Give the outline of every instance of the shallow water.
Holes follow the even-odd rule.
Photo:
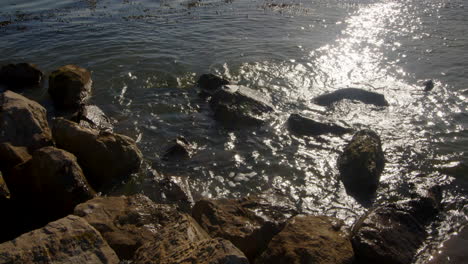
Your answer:
[[[429,230],[431,235],[415,263],[424,263],[438,244],[468,222],[468,175],[466,166],[458,170],[451,168],[468,163],[468,11],[467,1],[386,1],[316,1],[271,1],[251,0],[202,1],[106,0],[98,1],[4,0],[0,2],[0,21],[10,21],[0,25],[0,64],[25,61],[35,63],[48,72],[62,65],[73,63],[91,69],[94,81],[92,102],[116,121],[115,130],[136,139],[149,163],[163,174],[188,177],[194,196],[223,197],[237,197],[274,188],[290,196],[302,211],[339,217],[351,225],[366,209],[347,194],[338,178],[336,159],[351,135],[311,137],[296,136],[289,132],[285,122],[290,113],[324,111],[332,118],[344,121],[356,129],[370,128],[379,133],[382,139],[387,161],[378,192],[377,202],[405,199],[405,192],[410,185],[436,182],[444,187],[444,212]],[[213,120],[211,111],[193,87],[198,75],[213,72],[267,94],[278,109],[264,127],[227,130]],[[384,94],[390,106],[382,108],[345,101],[326,109],[313,105],[311,98],[344,87],[356,87]],[[167,143],[180,134],[197,144],[198,151],[192,159],[182,162],[165,162],[159,159]],[[151,194],[154,190],[144,184],[145,179],[140,179],[130,189]],[[421,83],[432,78],[436,84],[433,91],[424,93]],[[31,95],[46,102],[47,95],[45,88]]]

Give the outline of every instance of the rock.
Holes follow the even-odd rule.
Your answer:
[[[190,212],[194,203],[190,188],[188,181],[186,177],[178,176],[170,176],[156,181],[154,189],[157,189],[159,192],[152,194],[152,199],[160,203],[173,204],[177,205],[178,209],[184,212]]]
[[[151,247],[139,249],[138,253],[138,257],[134,264],[148,264],[152,263],[167,264],[248,264],[249,262],[242,252],[238,249],[230,242],[223,239],[218,238],[216,239],[207,239],[191,243],[189,243],[163,253],[163,258],[158,253],[159,248],[152,249]],[[148,255],[143,255],[142,250],[149,253]],[[156,254],[151,254],[154,249]]]
[[[370,211],[359,220],[357,222],[353,228],[352,242],[358,263],[363,264],[373,263],[392,264],[403,264],[411,263],[415,253],[422,244],[426,236],[425,228],[409,213],[400,209],[393,204],[384,206],[380,206]]]
[[[34,150],[45,146],[52,145],[52,135],[47,121],[46,110],[41,106],[39,104],[11,91],[7,91],[0,94],[0,143],[9,142],[13,145],[18,146],[25,146],[30,150]]]
[[[431,91],[434,87],[434,83],[433,80],[426,80],[428,81],[424,81],[423,84],[425,88],[424,87],[424,91],[429,92],[427,91]]]
[[[349,144],[345,147],[343,152],[339,157],[337,161],[338,168],[340,172],[340,177],[343,182],[346,189],[347,193],[354,197],[361,202],[369,201],[375,193],[378,186],[381,174],[384,168],[385,161],[381,143],[379,136],[374,132],[370,130],[363,130],[356,133]]]
[[[177,161],[179,160],[188,159],[192,157],[195,151],[195,146],[194,146],[183,137],[179,136],[174,140],[173,144],[169,147],[168,147],[163,156],[164,161],[165,160],[173,160]]]
[[[22,235],[14,240],[0,244],[0,263],[47,263],[62,264],[97,263],[115,264],[119,263],[119,259],[97,231],[81,218],[76,216],[68,216],[64,218],[50,223],[44,227]]]
[[[91,73],[85,69],[75,65],[67,65],[61,67],[49,75],[49,86],[48,91],[56,107],[60,109],[69,110],[78,110],[80,106],[85,104],[90,97],[92,81],[91,78]]]
[[[214,92],[210,101],[210,105],[214,113],[215,119],[228,127],[235,127],[244,125],[248,126],[253,125],[261,125],[265,120],[267,114],[274,111],[274,106],[265,98],[267,97],[247,87],[236,85],[224,85]]]
[[[3,178],[3,175],[1,171],[0,172],[0,206],[2,203],[2,201],[9,200],[10,198],[10,192]]]
[[[372,104],[376,106],[387,106],[389,105],[384,96],[384,95],[356,88],[344,88],[346,89],[341,89],[331,93],[319,96],[313,99],[313,102],[319,105],[325,106],[329,106],[338,101],[345,99],[360,101],[366,104]]]
[[[203,95],[210,95],[214,94],[215,91],[221,87],[221,86],[230,84],[230,82],[224,79],[213,74],[204,74],[202,75],[201,75],[197,83],[199,88],[201,89]]]
[[[318,117],[319,121],[317,121],[299,114],[291,114],[288,120],[289,129],[295,133],[303,135],[309,135],[316,136],[324,134],[330,134],[341,135],[352,132],[352,129],[344,127],[329,120],[323,118],[319,118]]]
[[[43,74],[37,67],[36,65],[28,63],[19,63],[17,64],[9,64],[4,66],[0,68],[0,83],[6,86],[10,89],[14,89],[36,87],[40,86],[42,80]]]
[[[83,218],[90,224],[99,231],[107,242],[115,251],[121,259],[131,259],[138,248],[158,234],[162,227],[179,221],[182,217],[173,206],[153,203],[150,199],[143,195],[132,195],[134,196],[106,197],[98,197],[76,206],[74,214]]]
[[[8,172],[14,167],[19,164],[23,163],[31,159],[31,155],[30,155],[25,147],[20,147],[14,146],[7,142],[3,142],[5,143],[0,143],[0,170],[2,170],[6,172]]]
[[[405,200],[399,201],[396,205],[398,209],[407,212],[417,220],[421,225],[425,225],[429,223],[441,211],[442,203],[442,192],[441,187],[437,185],[429,186],[414,186],[410,194],[410,198]]]
[[[112,123],[109,117],[107,117],[103,111],[99,107],[95,105],[84,105],[76,114],[72,120],[80,124],[80,126],[93,129],[102,130],[112,131],[113,127]]]
[[[134,140],[126,136],[105,131],[99,131],[81,127],[76,123],[60,118],[56,118],[53,129],[53,133],[57,146],[70,152],[76,155],[79,163],[92,186],[98,189],[107,187],[112,183],[129,177],[131,173],[136,172],[139,168],[143,157]]]
[[[263,214],[269,211],[264,209],[256,211],[255,208],[258,208],[250,198],[238,200],[223,199],[215,200],[201,200],[196,202],[192,210],[192,215],[203,228],[213,237],[220,237],[230,241],[244,253],[251,262],[265,249],[271,238],[283,228],[285,219],[275,219],[273,215]],[[270,212],[274,212],[273,208]]]
[[[461,230],[444,242],[438,247],[438,251],[429,262],[425,264],[461,264],[465,263],[468,258],[468,253],[466,250],[466,245],[468,245],[468,226],[464,226]]]
[[[324,216],[308,216],[298,215],[288,221],[285,227],[281,232],[274,236],[265,252],[257,259],[255,263],[260,264],[281,264],[285,263],[298,264],[306,263],[329,264],[352,264],[354,259],[354,254],[349,234],[345,229],[341,220]]]

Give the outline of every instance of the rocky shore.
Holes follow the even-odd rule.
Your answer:
[[[287,122],[287,127],[295,134],[314,136],[325,134],[338,135],[354,133],[352,140],[346,145],[337,161],[340,178],[348,194],[370,209],[351,227],[339,219],[321,215],[306,215],[300,212],[290,200],[273,191],[236,199],[202,199],[194,202],[187,183],[177,177],[162,177],[155,179],[157,198],[152,200],[145,195],[107,196],[112,186],[129,179],[133,173],[148,169],[143,155],[132,138],[113,132],[111,122],[99,108],[88,103],[92,90],[92,77],[90,71],[75,65],[66,65],[49,74],[47,90],[56,110],[53,117],[38,103],[22,95],[23,89],[36,89],[42,86],[45,74],[34,64],[21,63],[3,66],[0,71],[0,207],[2,214],[0,221],[0,263],[215,263],[219,264],[254,263],[349,263],[365,264],[369,263],[402,264],[412,263],[416,253],[428,235],[425,228],[440,211],[442,195],[439,186],[416,186],[407,200],[395,203],[373,204],[375,194],[385,163],[385,154],[378,134],[370,130],[355,131],[342,122],[328,119],[318,113],[314,117],[293,112]],[[235,84],[211,74],[201,75],[196,88],[213,111],[216,120],[230,129],[260,126],[268,121],[268,115],[275,112],[275,107],[265,96],[247,87]],[[319,104],[326,106],[343,99],[351,99],[382,107],[389,106],[383,95],[348,88],[314,99]],[[184,138],[178,138],[165,154],[165,159],[189,159],[193,151],[192,146]]]

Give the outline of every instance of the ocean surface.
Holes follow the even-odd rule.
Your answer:
[[[187,178],[194,197],[239,197],[274,189],[290,197],[302,212],[335,216],[352,225],[367,209],[348,195],[338,177],[336,158],[353,135],[309,137],[291,134],[285,123],[291,113],[311,114],[322,109],[311,102],[314,97],[340,88],[355,87],[384,94],[390,106],[382,108],[345,100],[326,110],[326,116],[347,123],[355,129],[373,128],[381,137],[387,161],[377,193],[376,203],[406,199],[405,192],[410,186],[437,183],[444,189],[443,212],[428,229],[430,235],[414,263],[425,263],[438,249],[441,242],[456,234],[468,221],[468,2],[464,0],[368,0],[271,0],[202,0],[198,1],[134,0],[0,0],[0,63],[34,62],[47,73],[62,65],[76,64],[91,70],[94,82],[91,103],[100,107],[115,123],[115,131],[134,138],[143,152],[148,164],[164,175],[175,175]],[[264,126],[238,129],[227,129],[213,119],[213,113],[194,87],[199,74],[212,72],[264,93],[274,103],[276,110]],[[161,157],[169,142],[180,135],[197,145],[197,152],[190,160],[174,162],[164,161]],[[143,174],[138,176],[124,188],[124,192],[143,192],[150,196],[154,191]],[[47,93],[45,89],[26,92],[38,101],[47,102]],[[422,83],[431,78],[435,84],[433,91],[425,92]]]

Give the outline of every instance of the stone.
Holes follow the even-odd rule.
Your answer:
[[[9,200],[10,198],[10,192],[7,186],[7,185],[4,180],[2,172],[0,170],[0,206],[2,203],[2,201]]]
[[[193,155],[195,151],[195,146],[189,142],[183,137],[179,135],[174,141],[171,145],[172,146],[168,147],[163,155],[163,159],[169,161],[177,161],[191,158]]]
[[[102,130],[112,131],[113,127],[111,120],[98,106],[94,105],[86,105],[82,107],[81,106],[80,111],[76,112],[74,116],[69,120],[71,120],[77,123],[81,126],[87,128]]]
[[[423,82],[424,90],[425,91],[427,92],[432,90],[434,88],[434,84],[433,80],[428,80]]]
[[[356,88],[343,88],[345,89],[340,89],[331,93],[325,94],[317,97],[313,99],[313,102],[319,105],[326,106],[330,106],[336,102],[346,99],[359,101],[366,104],[372,104],[376,106],[387,106],[389,105],[384,96],[384,95],[377,93],[364,90]]]
[[[372,197],[375,193],[379,184],[380,176],[384,168],[385,161],[380,138],[376,133],[370,130],[363,130],[356,133],[340,155],[337,161],[338,168],[340,172],[340,177],[346,189],[347,193],[361,202],[370,201]]]
[[[44,264],[48,263],[61,264],[79,264],[84,263],[101,264],[115,264],[119,263],[119,259],[97,231],[82,218],[75,216],[69,216],[48,224],[44,227],[22,235],[14,240],[0,244],[0,263],[31,263]]]
[[[109,186],[117,181],[128,178],[134,172],[138,171],[143,157],[134,140],[126,136],[106,131],[100,131],[82,127],[77,123],[61,118],[57,118],[53,127],[53,133],[57,146],[70,152],[77,156],[79,163],[92,186],[96,189],[100,190]]]
[[[189,184],[187,178],[182,176],[167,176],[163,178],[156,180],[155,184],[155,188],[159,192],[152,194],[152,199],[158,202],[163,203],[172,204],[176,205],[179,210],[185,212],[190,212],[194,204],[194,201],[191,193]]]
[[[348,231],[341,220],[324,216],[312,216],[298,215],[288,221],[286,225],[282,231],[273,237],[267,248],[260,257],[256,260],[255,264],[281,264],[285,263],[296,264],[308,263],[327,264],[351,264],[354,260],[354,254]]]
[[[83,218],[90,224],[99,231],[107,242],[115,251],[121,259],[131,259],[138,248],[148,241],[152,240],[164,226],[177,222],[182,218],[181,214],[176,210],[174,206],[161,204],[156,204],[147,197],[143,195],[133,195],[131,196],[109,197],[98,197],[76,206],[74,214]]]
[[[26,147],[30,150],[34,150],[46,146],[53,144],[52,135],[47,120],[46,110],[41,105],[18,94],[10,91],[5,92],[0,94],[0,143],[8,142],[15,146],[22,146]]]
[[[238,85],[223,85],[214,92],[210,101],[210,105],[214,113],[214,118],[227,127],[250,126],[260,125],[263,124],[268,114],[274,111],[274,107],[266,98],[266,96],[256,91],[246,87]]]
[[[36,65],[28,63],[20,63],[16,64],[9,64],[4,66],[0,68],[0,83],[13,90],[15,89],[39,87],[41,83],[43,75],[42,71],[38,69]]]
[[[31,159],[31,156],[28,151],[26,147],[20,147],[14,146],[7,142],[3,142],[5,143],[0,143],[0,170],[2,170],[6,172],[9,171],[8,172],[14,167],[19,164],[23,163]]]
[[[222,78],[213,74],[204,74],[199,77],[199,78],[197,82],[199,88],[201,89],[202,95],[212,95],[215,91],[221,87],[221,86],[230,84],[230,82],[229,81]]]
[[[425,264],[461,264],[465,263],[468,258],[468,253],[466,247],[468,244],[468,226],[465,225],[461,230],[442,243],[438,248],[438,252],[434,255],[432,259]]]
[[[50,74],[49,79],[49,85],[48,92],[57,108],[65,110],[78,110],[80,106],[86,104],[86,103],[90,96],[92,83],[91,74],[88,70],[75,65],[65,65]]]
[[[442,209],[442,191],[440,186],[436,185],[429,186],[423,185],[418,185],[411,188],[408,199],[401,200],[396,203],[397,209],[407,212],[417,220],[421,225],[425,225],[429,224]]]
[[[411,263],[416,252],[424,241],[427,235],[424,228],[410,213],[400,209],[394,204],[390,204],[377,207],[371,210],[357,221],[353,228],[352,242],[356,257],[358,263],[363,264],[379,263],[384,264],[403,264]]]
[[[352,129],[346,127],[326,119],[322,117],[317,117],[313,119],[299,114],[291,114],[288,119],[288,123],[289,129],[293,132],[297,134],[304,135],[318,136],[324,134],[328,134],[341,135],[351,133]]]

